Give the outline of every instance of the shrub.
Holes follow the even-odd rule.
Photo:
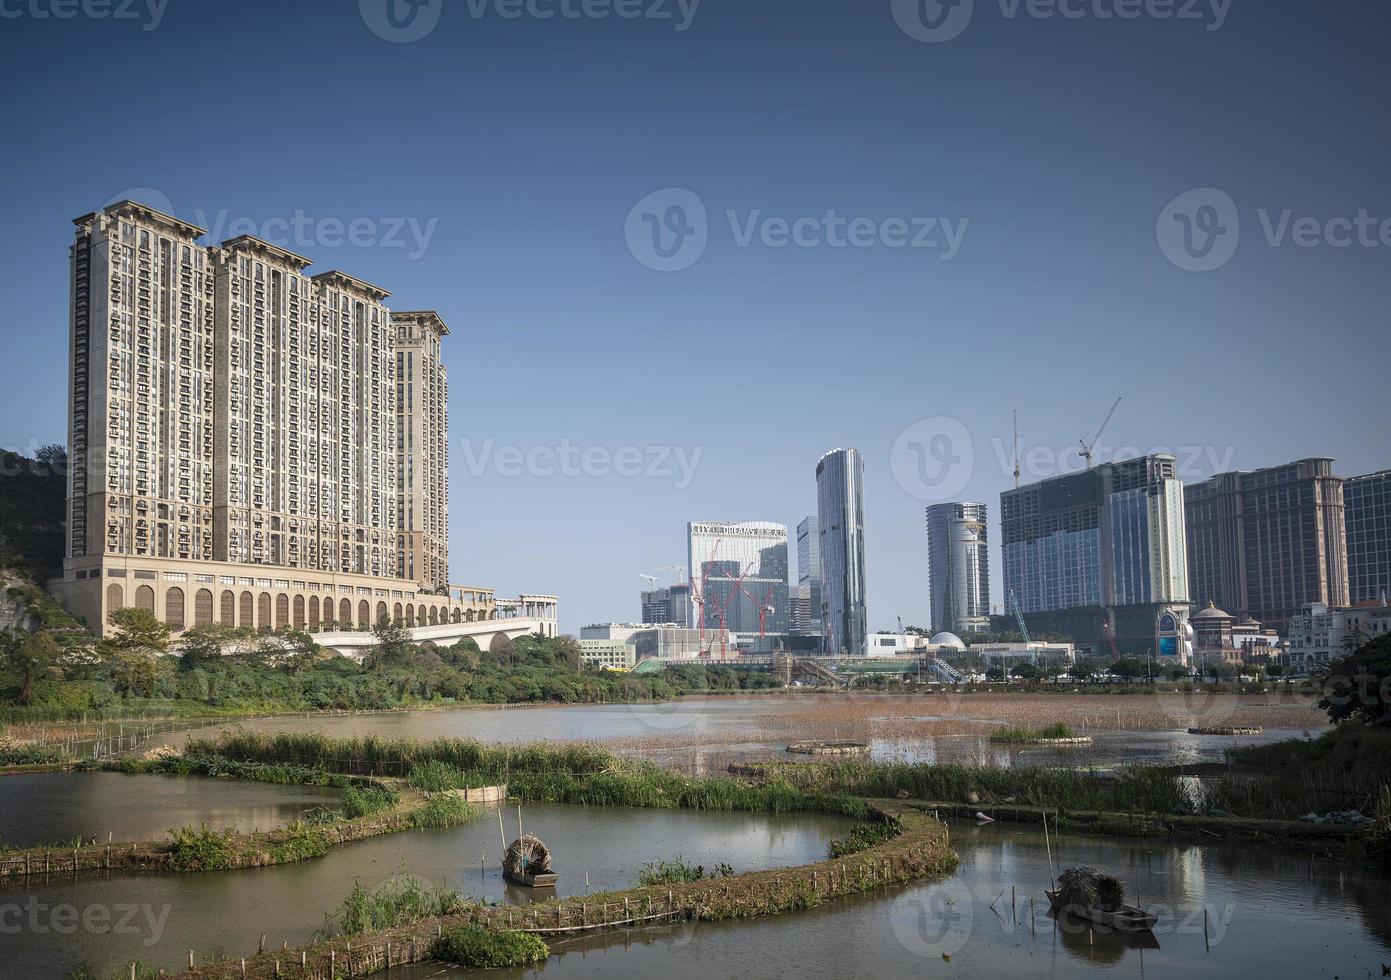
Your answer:
[[[834,839],[830,842],[828,849],[830,858],[837,858],[861,852],[877,846],[897,836],[902,830],[900,823],[895,819],[884,820],[857,824],[846,837]]]
[[[170,847],[173,863],[176,869],[184,871],[211,870],[220,870],[232,867],[231,830],[220,833],[210,831],[205,827],[197,828],[188,826],[168,831],[173,839]]]
[[[432,945],[431,955],[436,958],[474,969],[525,966],[543,961],[549,956],[549,949],[545,943],[534,935],[512,931],[494,931],[471,925],[465,925],[448,930]]]
[[[472,818],[475,812],[474,808],[458,795],[451,792],[431,793],[427,801],[411,813],[412,825],[417,828],[432,827],[447,827],[461,824]]]
[[[651,862],[643,865],[639,875],[639,885],[644,886],[693,882],[708,878],[713,879],[732,877],[734,873],[731,866],[723,863],[709,872],[702,865],[689,865],[678,855],[674,860]]]
[[[466,906],[458,891],[442,886],[434,886],[410,874],[400,873],[369,892],[358,881],[335,915],[325,916],[325,928],[318,934],[323,938],[339,935],[354,935],[372,929],[389,928],[428,917],[455,914]]]

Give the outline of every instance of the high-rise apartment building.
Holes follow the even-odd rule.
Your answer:
[[[794,632],[818,635],[822,633],[821,607],[822,603],[822,567],[817,517],[813,515],[805,518],[797,524],[798,585],[794,605],[792,628]]]
[[[1319,603],[1334,607],[1348,605],[1348,565],[1343,480],[1332,473],[1333,459],[1313,458],[1255,471],[1225,473],[1184,488],[1190,597],[1202,607],[1210,602],[1242,618],[1249,617],[1284,633],[1306,604]]]
[[[863,459],[857,449],[836,449],[822,456],[816,467],[818,503],[817,525],[822,573],[822,626],[826,652],[835,655],[843,654],[861,656],[865,655],[868,629],[865,596],[865,566],[863,505],[864,477]]]
[[[388,292],[338,271],[308,275],[308,259],[247,235],[210,247],[198,243],[205,230],[134,202],[123,201],[77,219],[71,258],[69,531],[64,579],[54,589],[68,606],[98,631],[121,606],[145,607],[175,628],[215,622],[260,628],[376,623],[383,615],[421,624],[495,615],[491,591],[461,587],[450,597],[448,583],[447,391],[439,344],[448,331],[436,313],[391,314],[384,305]]]
[[[931,505],[926,510],[929,568],[929,604],[932,632],[984,632],[990,629],[990,615],[987,508],[983,503],[962,502]]]
[[[1349,589],[1349,599],[1353,604],[1391,596],[1391,469],[1346,479],[1343,486]]]
[[[692,616],[690,621],[698,628],[746,633],[787,633],[789,626],[788,575],[788,535],[786,525],[766,522],[693,522],[688,525],[688,559]]]
[[[1006,491],[1001,496],[1003,580],[1007,598],[1011,592],[1033,633],[1056,632],[1070,637],[1080,646],[1090,646],[1095,654],[1145,654],[1156,647],[1160,618],[1171,613],[1174,628],[1186,617],[1188,600],[1184,540],[1184,488],[1174,473],[1173,456],[1153,455],[1099,466]]]
[[[434,311],[392,312],[390,320],[394,334],[396,387],[395,394],[395,439],[398,450],[397,478],[398,576],[440,585],[448,582],[448,461],[447,372],[441,361],[441,340],[450,333],[442,318]]]

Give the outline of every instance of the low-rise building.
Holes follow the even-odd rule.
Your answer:
[[[1350,607],[1332,608],[1323,603],[1309,603],[1292,619],[1288,638],[1290,667],[1295,674],[1315,673],[1353,652],[1372,638],[1391,632],[1391,610],[1384,599],[1373,599]]]
[[[581,639],[579,643],[582,663],[614,670],[630,670],[636,664],[636,649],[633,643],[624,641],[591,639]]]

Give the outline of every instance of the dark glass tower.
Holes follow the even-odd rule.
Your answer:
[[[822,587],[821,617],[827,653],[860,656],[865,654],[867,631],[865,596],[863,497],[863,460],[857,449],[836,449],[824,455],[817,464],[818,526],[821,547]]]

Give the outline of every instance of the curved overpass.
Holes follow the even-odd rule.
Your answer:
[[[553,621],[537,618],[513,618],[411,627],[407,630],[413,642],[426,647],[448,647],[464,637],[473,638],[481,650],[487,651],[497,637],[502,636],[512,639],[535,633],[549,633]],[[320,646],[345,656],[360,658],[377,645],[378,641],[372,632],[347,631],[333,631],[313,634],[313,638]]]

